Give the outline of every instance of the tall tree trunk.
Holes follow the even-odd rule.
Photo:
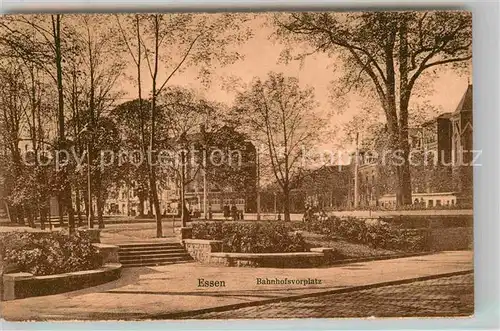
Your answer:
[[[104,199],[103,195],[101,191],[98,191],[97,202],[97,213],[98,223],[99,229],[103,229],[105,226],[103,218],[104,204]]]
[[[14,223],[15,221],[15,217],[13,217],[12,212],[12,210],[10,206],[6,200],[4,199],[3,201],[5,210],[7,214],[9,221],[9,223]]]
[[[44,202],[42,206],[40,209],[40,225],[42,230],[45,230],[45,225],[47,221],[48,212],[47,211],[47,207]]]
[[[101,174],[99,170],[97,170],[95,176],[95,181],[94,179],[95,186],[94,191],[95,189],[96,199],[96,205],[97,209],[96,212],[98,220],[98,227],[102,230],[105,226],[103,218],[104,205],[105,201],[104,198],[104,192],[105,188],[103,188],[102,184],[102,172]]]
[[[155,30],[155,55],[153,79],[152,84],[152,101],[150,119],[150,128],[151,132],[150,137],[150,143],[149,147],[150,157],[148,157],[149,171],[149,181],[151,194],[152,194],[155,213],[157,233],[157,237],[160,238],[163,236],[162,229],[161,212],[159,202],[156,181],[156,174],[154,165],[156,161],[155,154],[155,132],[156,110],[156,102],[157,96],[156,83],[158,70],[159,58],[159,24],[160,24],[157,13],[154,17],[155,22],[154,26]]]
[[[149,207],[148,210],[148,216],[153,216],[154,214],[154,200],[152,191],[149,191],[148,198]]]
[[[60,227],[63,228],[64,226],[64,203],[62,195],[62,193],[59,193],[57,197],[58,211],[58,218]]]
[[[404,162],[398,169],[399,179],[399,186],[398,191],[400,198],[400,205],[412,205],[412,196],[411,177],[409,160],[410,148],[408,138],[408,110],[411,88],[408,82],[408,47],[407,24],[406,17],[402,16],[399,28],[399,66],[400,84],[399,103],[400,107],[399,120],[399,144]]]
[[[28,224],[31,228],[35,228],[35,212],[33,207],[27,209],[27,218]]]
[[[49,230],[52,230],[53,227],[51,217],[51,198],[52,197],[48,196],[46,202],[45,202],[47,206],[47,219],[49,227]]]
[[[290,190],[286,185],[283,189],[283,205],[284,221],[288,222],[291,220],[290,215]]]
[[[5,202],[10,222],[13,223],[19,223],[19,221],[17,215],[17,208],[14,206],[13,206],[7,202]]]
[[[81,199],[80,192],[81,192],[79,188],[76,188],[75,196],[76,208],[76,212],[78,220],[78,227],[80,227],[84,224],[82,224],[81,209]]]
[[[57,76],[58,102],[58,118],[59,148],[64,149],[68,147],[65,135],[64,101],[63,79],[62,64],[61,35],[61,14],[52,15],[52,21],[55,51],[55,60]],[[68,225],[70,233],[75,233],[75,228],[74,215],[72,201],[71,183],[66,180],[68,174],[64,172],[63,175],[63,182],[64,184],[62,200],[63,204],[66,208],[68,216]]]
[[[137,47],[137,51],[138,51],[136,63],[137,77],[137,83],[139,104],[140,124],[140,134],[141,142],[144,154],[147,155],[147,148],[145,128],[145,117],[143,109],[142,86],[141,70],[142,56],[141,44],[140,23],[140,18],[137,13],[135,16]],[[144,195],[144,189],[138,196],[139,200],[138,213],[141,217],[145,216],[144,213],[144,205],[146,197]],[[148,185],[139,184],[144,187]],[[144,169],[148,171],[150,170]]]
[[[141,192],[139,195],[138,193],[138,198],[139,202],[138,207],[138,214],[140,217],[144,217],[145,216],[144,211],[144,196]]]
[[[72,85],[71,102],[71,106],[73,114],[73,119],[74,123],[73,125],[74,131],[74,135],[76,138],[76,150],[80,156],[82,150],[83,150],[81,142],[80,132],[81,132],[79,111],[78,106],[77,76],[77,69],[75,65],[73,65],[72,74]],[[75,203],[76,211],[78,222],[78,227],[81,227],[83,225],[81,211],[81,191],[77,183],[75,183]]]
[[[403,157],[403,164],[395,164],[397,181],[396,196],[396,206],[403,206],[408,199],[408,195],[411,204],[411,187],[407,187],[409,179],[409,168],[408,159],[409,153],[407,137],[408,137],[407,120],[407,115],[400,113],[399,122],[396,101],[396,77],[394,57],[394,50],[396,37],[398,33],[398,27],[392,25],[387,27],[390,31],[386,38],[385,43],[386,80],[385,82],[386,90],[386,97],[383,103],[383,107],[386,115],[387,123],[391,140],[396,152]],[[406,129],[402,129],[401,124],[406,122]],[[400,73],[404,68],[400,62]],[[399,53],[405,46],[400,45]],[[402,141],[404,136],[406,136],[406,143]],[[407,62],[402,64],[407,67]]]
[[[24,207],[20,206],[18,206],[17,209],[17,215],[19,222],[20,225],[25,225],[25,214]]]
[[[88,192],[87,190],[83,190],[84,200],[83,198],[84,204],[85,214],[87,221],[89,216],[89,211],[88,196]]]

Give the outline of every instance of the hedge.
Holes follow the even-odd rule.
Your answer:
[[[375,248],[404,251],[422,251],[426,249],[427,238],[425,230],[415,229],[406,229],[401,226],[395,226],[381,220],[366,220],[353,217],[340,218],[333,216],[322,218],[315,215],[305,220],[297,227],[310,232],[324,235],[330,238],[339,237],[349,242],[365,244]]]
[[[289,223],[281,222],[235,223],[237,222],[198,222],[193,224],[193,238],[197,239],[216,240],[222,240],[224,252],[266,253],[285,252],[301,252],[308,251],[308,246],[301,234],[297,232],[294,233],[292,228]]]
[[[96,248],[92,245],[90,240],[86,234],[82,233],[78,233],[71,235],[61,231],[56,232],[42,233],[33,233],[25,232],[11,233],[2,238],[4,242],[4,261],[8,264],[15,264],[20,272],[28,272],[34,275],[48,275],[79,271],[95,269],[101,265],[101,259]]]

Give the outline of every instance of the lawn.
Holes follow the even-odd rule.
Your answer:
[[[383,249],[373,248],[369,246],[361,244],[350,243],[346,241],[341,238],[332,238],[334,239],[327,238],[323,235],[313,233],[304,231],[301,232],[307,243],[314,247],[329,247],[334,248],[343,259],[362,258],[373,257],[388,256],[396,254],[402,252],[396,251]]]
[[[106,243],[116,243],[140,241],[148,241],[156,238],[156,223],[139,223],[137,224],[119,224],[107,225],[101,232],[101,242]],[[172,228],[172,221],[166,221],[162,222],[163,228],[163,237],[175,237]],[[175,225],[179,228],[180,223]]]

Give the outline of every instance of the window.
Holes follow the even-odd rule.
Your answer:
[[[438,199],[436,201],[436,206],[441,206],[441,201],[442,200]]]
[[[433,207],[433,200],[428,200],[428,207]]]

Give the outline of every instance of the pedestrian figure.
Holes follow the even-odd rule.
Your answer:
[[[186,223],[190,221],[190,212],[186,205],[182,206],[184,207],[184,220]]]
[[[233,219],[233,221],[237,221],[238,215],[238,211],[236,206],[233,202],[233,204],[231,208],[231,215]]]
[[[323,210],[321,210],[320,215],[320,220],[326,220],[328,217],[325,211]]]
[[[223,210],[223,214],[224,218],[228,219],[230,216],[230,209],[229,205],[225,204],[227,205],[224,205]]]

